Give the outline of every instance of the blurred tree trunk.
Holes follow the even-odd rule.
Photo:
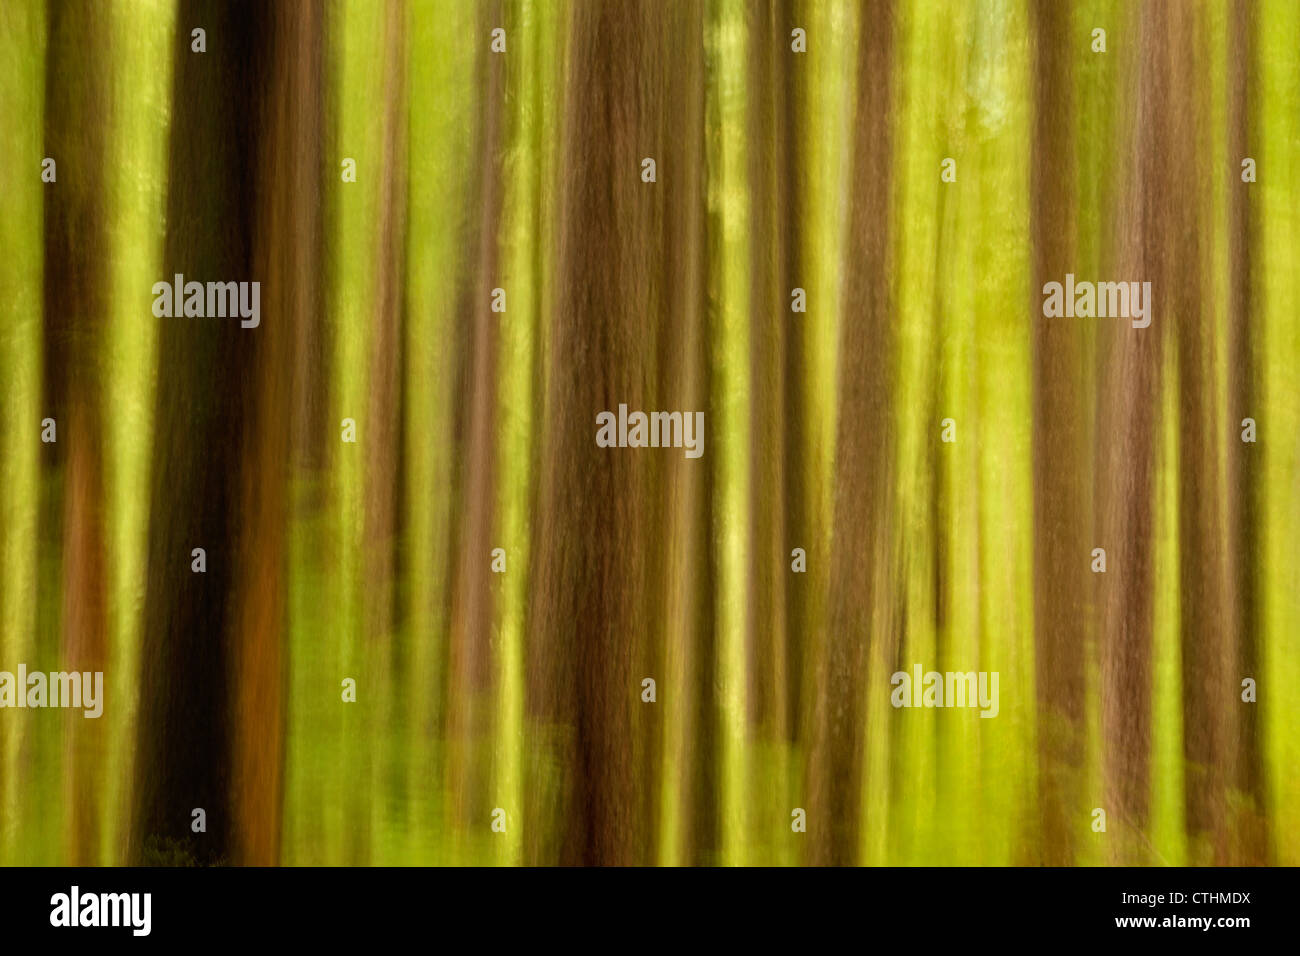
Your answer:
[[[1149,826],[1153,724],[1152,642],[1154,609],[1155,476],[1158,460],[1163,341],[1167,327],[1187,319],[1179,310],[1189,304],[1172,288],[1179,277],[1167,249],[1178,240],[1178,207],[1187,197],[1173,187],[1179,164],[1195,146],[1172,138],[1177,131],[1174,116],[1182,107],[1171,98],[1171,73],[1176,63],[1175,26],[1180,17],[1174,6],[1152,2],[1133,14],[1139,39],[1127,59],[1136,107],[1129,132],[1133,165],[1123,172],[1117,235],[1103,269],[1125,281],[1151,281],[1151,326],[1139,329],[1122,319],[1099,324],[1101,406],[1097,436],[1099,541],[1107,553],[1107,572],[1095,578],[1100,598],[1100,634],[1104,801],[1115,859],[1130,862],[1149,859],[1145,838]]]
[[[492,738],[492,640],[498,616],[492,587],[491,549],[511,543],[497,541],[497,468],[499,323],[510,321],[510,312],[492,312],[493,288],[504,287],[500,272],[504,182],[502,164],[507,132],[506,57],[492,53],[480,44],[475,63],[477,100],[480,106],[470,168],[473,217],[466,225],[463,259],[459,265],[458,314],[467,318],[455,327],[461,360],[456,403],[456,429],[459,459],[455,472],[455,499],[461,503],[455,526],[451,604],[449,735],[452,746],[451,771],[456,813],[463,824],[480,817],[490,789],[490,768],[481,743]],[[483,37],[503,23],[500,2],[489,2],[478,10],[478,30]],[[505,289],[507,311],[512,296],[522,299],[531,290]]]
[[[1034,136],[1031,167],[1031,226],[1032,260],[1030,319],[1033,335],[1034,443],[1034,603],[1042,863],[1058,866],[1074,863],[1075,834],[1080,833],[1084,727],[1084,653],[1088,632],[1087,579],[1090,557],[1084,406],[1085,396],[1082,331],[1074,320],[1042,317],[1042,286],[1077,270],[1075,234],[1077,228],[1073,49],[1077,43],[1070,7],[1048,0],[1035,0],[1030,9],[1034,34]]]
[[[816,723],[810,770],[813,863],[850,864],[857,860],[864,775],[862,758],[866,733],[865,685],[869,655],[881,640],[892,640],[892,583],[889,528],[895,447],[893,415],[895,340],[890,258],[894,130],[895,12],[892,0],[867,3],[860,12],[851,182],[840,351],[840,381],[832,547],[825,651],[817,662]]]
[[[234,726],[232,765],[234,812],[239,838],[233,848],[236,863],[272,866],[280,861],[286,724],[288,545],[287,538],[289,442],[309,431],[300,416],[312,414],[310,406],[297,398],[307,393],[303,378],[312,375],[296,346],[308,340],[304,330],[318,325],[321,304],[322,180],[324,14],[316,3],[276,5],[271,21],[270,84],[257,155],[260,196],[253,241],[253,275],[262,281],[263,325],[237,334],[257,336],[250,380],[255,402],[249,411],[247,444],[239,471],[240,500],[234,657],[238,667],[232,711]],[[391,282],[388,299],[399,296],[400,282]]]
[[[60,669],[102,673],[108,656],[105,516],[106,512],[102,357],[102,333],[108,326],[109,213],[108,208],[108,140],[113,128],[106,122],[114,59],[104,39],[112,34],[104,7],[53,0],[49,6],[46,93],[46,154],[57,161],[58,180],[47,189],[45,211],[46,414],[57,420],[58,442],[45,447],[63,479],[44,486],[61,491],[61,499],[46,498],[52,526],[44,540],[57,543],[61,558],[61,637]],[[64,768],[65,795],[69,809],[67,859],[73,866],[98,863],[100,775],[108,739],[104,723],[84,723],[80,712],[70,710],[67,761]]]
[[[679,395],[661,391],[658,377],[670,315],[667,257],[679,237],[665,233],[665,223],[689,224],[665,211],[689,195],[690,168],[678,168],[666,159],[672,118],[683,115],[683,104],[669,102],[672,48],[698,42],[699,20],[674,37],[663,5],[642,0],[622,5],[574,4],[571,11],[556,306],[552,333],[539,493],[530,587],[530,628],[544,673],[533,709],[572,728],[572,736],[559,744],[569,781],[567,794],[548,824],[564,834],[557,848],[560,863],[617,864],[646,860],[650,842],[638,795],[646,782],[636,780],[633,707],[641,706],[636,661],[658,638],[660,613],[649,583],[658,532],[655,520],[662,465],[635,451],[598,448],[595,442],[597,412],[678,407]],[[641,181],[641,160],[656,159],[657,183]]]
[[[294,382],[291,353],[296,324],[307,320],[317,296],[321,21],[314,8],[183,0],[177,20],[174,114],[171,144],[164,280],[181,272],[189,281],[261,281],[261,325],[248,330],[232,319],[163,318],[160,341],[148,589],[145,609],[133,856],[138,863],[188,858],[199,862],[276,863],[283,778],[286,469]],[[200,24],[207,32],[207,53],[191,53],[190,30]],[[207,573],[191,572],[193,548],[206,549]],[[206,810],[207,833],[191,832],[191,810]]]
[[[1213,254],[1206,226],[1213,213],[1214,178],[1204,144],[1209,140],[1210,87],[1202,67],[1209,54],[1202,11],[1173,3],[1167,26],[1171,44],[1165,81],[1172,93],[1160,107],[1168,125],[1158,145],[1166,165],[1160,171],[1160,218],[1147,229],[1165,256],[1160,278],[1175,333],[1179,378],[1179,545],[1183,694],[1183,724],[1187,821],[1193,863],[1229,863],[1228,788],[1234,776],[1237,700],[1231,675],[1236,639],[1228,589],[1234,572],[1225,512],[1229,495],[1223,479],[1227,434],[1218,396],[1225,351],[1217,329],[1214,287],[1209,277]]]
[[[746,651],[753,664],[749,678],[749,718],[756,728],[786,738],[791,676],[787,667],[786,589],[789,567],[785,510],[772,504],[787,501],[786,410],[789,404],[787,353],[790,328],[804,317],[791,311],[791,290],[799,284],[790,267],[792,248],[798,248],[798,225],[792,214],[790,168],[795,139],[788,107],[792,98],[789,41],[789,4],[778,0],[748,6],[746,26],[750,34],[751,64],[747,70],[749,114],[751,227],[750,231],[751,399],[751,459],[753,471],[750,514],[751,542],[748,592],[750,631]]]

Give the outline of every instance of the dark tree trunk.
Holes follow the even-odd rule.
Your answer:
[[[315,6],[185,0],[178,11],[163,281],[180,272],[190,281],[260,281],[261,324],[246,330],[235,318],[161,318],[148,566],[149,582],[144,617],[133,857],[138,862],[170,861],[276,863],[283,784],[285,636],[284,632],[286,476],[295,392],[291,347],[318,300],[322,21]],[[193,833],[190,814],[195,807],[206,810],[207,833]],[[207,53],[190,52],[193,27],[205,28]],[[207,573],[191,572],[191,551],[206,549]]]

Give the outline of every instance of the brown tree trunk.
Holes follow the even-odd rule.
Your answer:
[[[58,441],[48,446],[51,466],[62,471],[62,513],[53,498],[47,499],[52,523],[44,540],[58,543],[62,568],[61,640],[60,669],[103,673],[108,659],[105,445],[101,364],[101,331],[109,326],[107,174],[111,161],[108,151],[107,98],[114,57],[104,41],[112,32],[103,8],[57,1],[50,4],[47,67],[46,154],[56,160],[58,179],[46,189],[45,221],[46,415],[57,420]],[[65,786],[72,817],[67,832],[67,860],[76,866],[97,863],[102,757],[107,741],[104,723],[84,720],[76,710],[68,712]]]
[[[507,118],[506,57],[482,52],[476,61],[481,108],[472,164],[475,219],[469,224],[459,297],[459,314],[468,317],[462,331],[465,361],[459,372],[462,398],[457,407],[457,433],[460,450],[456,493],[463,506],[457,523],[451,601],[449,736],[452,748],[452,782],[459,818],[466,823],[488,797],[491,769],[486,759],[475,759],[476,741],[490,740],[493,711],[487,692],[492,685],[491,642],[496,615],[491,583],[491,549],[500,546],[510,553],[512,542],[494,539],[497,484],[498,323],[510,321],[510,314],[491,311],[492,289],[505,286],[499,273],[503,194],[503,156]],[[502,23],[500,3],[484,4],[479,19],[483,36]],[[533,289],[506,288],[506,304],[533,294]]]
[[[862,760],[866,732],[865,685],[870,649],[893,634],[889,521],[895,447],[892,412],[895,340],[890,259],[894,113],[893,101],[895,12],[892,0],[864,4],[860,17],[849,228],[840,352],[841,374],[835,472],[835,498],[827,632],[815,688],[816,727],[810,767],[811,783],[809,817],[816,820],[813,861],[822,865],[856,862],[863,776]]]
[[[136,862],[271,863],[278,861],[284,749],[286,444],[291,441],[294,386],[291,347],[318,298],[322,22],[314,6],[184,0],[178,10],[173,101],[178,104],[171,140],[164,281],[181,272],[188,281],[260,281],[261,323],[245,329],[236,318],[161,318],[146,606],[144,616],[133,857]],[[190,31],[197,25],[207,30],[207,53],[191,52]],[[206,573],[190,570],[194,548],[206,549]],[[193,832],[191,812],[205,810],[207,832]]]
[[[1177,4],[1149,3],[1136,16],[1139,41],[1129,56],[1137,108],[1129,133],[1134,166],[1126,169],[1114,253],[1105,264],[1117,281],[1151,281],[1151,325],[1136,329],[1125,319],[1099,320],[1101,410],[1097,435],[1099,540],[1108,553],[1107,573],[1096,576],[1101,618],[1100,632],[1104,801],[1114,858],[1123,862],[1144,862],[1148,857],[1153,678],[1152,639],[1155,578],[1155,473],[1158,457],[1163,343],[1167,328],[1194,318],[1185,315],[1198,301],[1179,292],[1184,267],[1180,209],[1188,207],[1184,161],[1195,149],[1178,114],[1185,108],[1172,98],[1173,71],[1189,53],[1191,39],[1183,19],[1191,13]]]
[[[1171,40],[1167,80],[1179,96],[1164,103],[1168,136],[1159,144],[1167,164],[1162,171],[1164,218],[1149,232],[1165,249],[1165,298],[1174,324],[1179,374],[1179,540],[1186,818],[1193,863],[1229,863],[1228,788],[1235,774],[1236,715],[1233,674],[1236,640],[1229,590],[1234,573],[1225,514],[1228,496],[1220,468],[1226,453],[1224,420],[1219,410],[1217,378],[1224,359],[1214,311],[1213,288],[1206,278],[1213,256],[1203,237],[1209,216],[1202,211],[1202,196],[1213,195],[1213,180],[1204,145],[1210,134],[1204,118],[1209,112],[1210,92],[1201,67],[1209,54],[1194,8],[1171,3],[1168,34]]]
[[[749,7],[747,19],[751,54],[748,72],[750,219],[751,494],[749,515],[751,548],[749,553],[747,658],[751,661],[747,695],[750,723],[786,738],[790,676],[787,666],[786,587],[790,572],[784,508],[772,505],[786,501],[785,413],[790,385],[785,357],[789,327],[807,316],[791,312],[791,289],[801,284],[790,277],[787,248],[797,242],[796,223],[789,217],[788,144],[794,138],[785,104],[790,94],[789,16],[784,4],[773,0]]]
[[[1033,247],[1030,316],[1032,328],[1034,409],[1034,607],[1038,708],[1042,864],[1071,865],[1080,828],[1083,751],[1084,655],[1088,633],[1087,579],[1091,550],[1083,410],[1086,404],[1082,332],[1075,320],[1042,316],[1042,288],[1047,281],[1063,282],[1066,273],[1076,272],[1076,182],[1073,48],[1077,44],[1070,7],[1047,0],[1033,2],[1035,114],[1031,175],[1031,232]]]
[[[236,863],[269,866],[279,862],[284,775],[287,661],[286,645],[288,466],[285,443],[304,431],[293,422],[301,370],[294,344],[305,340],[304,329],[318,324],[323,233],[321,216],[324,26],[322,8],[310,3],[276,5],[270,27],[272,80],[263,125],[258,171],[265,203],[258,208],[253,245],[254,273],[262,282],[264,319],[256,333],[258,353],[251,386],[256,397],[238,480],[242,482],[235,604],[232,782],[233,816],[238,837],[232,848]]]
[[[638,794],[653,782],[638,779],[633,709],[640,705],[638,663],[658,638],[660,611],[649,573],[660,561],[653,553],[664,455],[681,451],[598,448],[595,442],[597,414],[626,403],[629,410],[678,409],[683,395],[660,391],[660,369],[665,357],[682,358],[663,333],[670,320],[669,255],[679,236],[665,233],[665,223],[690,223],[676,204],[695,201],[690,167],[678,168],[669,158],[675,118],[689,113],[672,95],[686,92],[672,82],[673,50],[702,43],[699,9],[677,33],[669,29],[671,8],[646,0],[622,4],[574,4],[571,9],[556,308],[552,335],[539,493],[539,519],[530,567],[530,630],[545,677],[530,707],[567,728],[559,744],[572,781],[553,822],[566,835],[557,850],[562,863],[619,864],[646,859],[649,838]],[[641,181],[642,158],[656,158],[658,182]]]

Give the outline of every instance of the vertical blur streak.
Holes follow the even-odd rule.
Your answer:
[[[257,170],[263,199],[254,222],[252,272],[263,284],[263,322],[258,328],[256,365],[250,372],[256,403],[250,410],[249,441],[239,472],[242,509],[238,543],[233,685],[232,795],[238,839],[231,852],[235,862],[268,866],[280,861],[287,709],[287,528],[289,463],[284,444],[300,433],[293,413],[299,408],[294,345],[317,314],[319,295],[322,87],[324,24],[317,5],[276,5],[272,15],[268,97]],[[226,334],[249,334],[232,328]]]
[[[143,608],[145,604],[150,475],[155,378],[140,372],[156,367],[156,341],[160,321],[145,305],[153,283],[162,276],[167,161],[175,0],[142,0],[113,8],[113,41],[117,66],[112,84],[114,125],[111,146],[111,240],[109,258],[112,285],[109,330],[105,343],[105,405],[113,411],[105,417],[109,497],[104,516],[110,530],[110,658],[105,674],[105,697],[118,703],[104,714],[112,738],[105,794],[105,863],[124,860],[130,838]]]
[[[708,466],[713,484],[711,511],[715,525],[712,545],[717,576],[712,598],[715,625],[712,692],[703,706],[717,719],[716,755],[717,773],[712,809],[717,814],[719,862],[725,865],[742,864],[750,848],[751,802],[744,799],[751,753],[747,705],[750,664],[745,647],[751,626],[746,592],[747,558],[753,548],[749,520],[751,494],[749,458],[752,446],[750,351],[750,263],[746,239],[750,229],[746,124],[749,102],[743,67],[750,57],[743,5],[737,0],[710,0],[706,9],[705,50],[707,68],[706,121],[706,168],[708,172],[707,286],[711,305],[707,320],[710,353],[709,436],[711,455]]]
[[[530,566],[530,634],[539,645],[544,672],[539,686],[538,717],[564,722],[573,731],[557,742],[568,782],[557,814],[542,825],[564,836],[556,849],[561,863],[620,864],[644,859],[646,836],[634,810],[636,782],[630,768],[632,714],[639,676],[631,669],[633,648],[643,646],[658,610],[647,604],[646,563],[658,539],[649,519],[652,490],[646,456],[596,447],[593,434],[599,410],[659,408],[654,363],[663,318],[661,241],[654,225],[675,171],[660,163],[657,184],[640,181],[640,158],[660,156],[668,44],[663,9],[654,2],[614,5],[578,3],[571,8],[556,306],[553,321],[539,492],[539,519]]]
[[[0,83],[0,135],[7,147],[0,151],[0,171],[5,187],[6,212],[0,219],[0,383],[4,403],[0,421],[0,653],[6,666],[18,660],[32,660],[35,635],[37,566],[34,559],[39,523],[33,503],[39,497],[39,431],[42,381],[43,209],[45,184],[32,172],[33,157],[43,152],[44,66],[47,47],[45,3],[35,0],[0,5],[0,60],[7,65]],[[22,725],[6,720],[0,721],[0,862],[37,863],[44,845],[27,825],[28,809],[39,797],[30,768],[32,748]]]
[[[815,831],[811,860],[824,865],[856,862],[866,734],[864,701],[869,654],[897,633],[891,616],[892,564],[888,545],[894,447],[892,398],[895,378],[890,260],[893,133],[894,3],[890,0],[865,4],[858,33],[857,94],[850,193],[850,221],[844,260],[844,317],[839,348],[840,380],[830,592],[824,654],[819,655],[815,723],[810,766],[810,805],[822,824]]]
[[[375,754],[371,769],[375,794],[400,790],[405,755],[398,746],[406,700],[390,691],[404,663],[402,637],[398,630],[399,542],[405,382],[402,373],[401,346],[403,341],[407,170],[405,45],[406,7],[404,0],[394,0],[377,11],[380,111],[373,217],[376,243],[365,310],[368,353],[364,427],[368,430],[365,447],[362,552],[364,642],[367,661],[366,683],[381,694],[372,703],[371,720],[364,744]],[[390,800],[371,799],[369,809],[380,838],[374,861],[390,862],[391,847],[400,839],[393,830],[400,825]]]
[[[1031,214],[1033,265],[1029,307],[1033,341],[1034,423],[1034,615],[1036,639],[1040,811],[1042,815],[1042,862],[1052,866],[1071,865],[1081,812],[1084,670],[1087,613],[1085,586],[1089,552],[1084,417],[1084,394],[1081,330],[1068,320],[1041,318],[1043,285],[1075,270],[1075,116],[1073,108],[1073,49],[1076,43],[1070,7],[1048,0],[1034,0],[1031,6],[1035,58],[1033,80],[1035,95]]]
[[[560,24],[564,18],[558,5],[541,0],[510,0],[502,16],[508,34],[526,36],[512,68],[506,60],[505,95],[507,110],[503,167],[500,288],[512,290],[508,313],[493,314],[499,336],[497,366],[511,374],[497,374],[496,484],[497,492],[494,546],[502,548],[507,562],[505,576],[492,573],[497,610],[490,641],[496,690],[495,697],[491,807],[507,810],[506,834],[493,834],[495,862],[518,865],[524,858],[527,810],[533,795],[526,787],[525,663],[528,557],[535,478],[541,382],[541,334],[551,303],[546,253],[554,233],[555,152],[545,134],[555,120],[555,93],[561,78]],[[480,568],[488,555],[480,553]]]
[[[101,672],[107,659],[104,422],[102,411],[102,333],[108,302],[108,155],[106,141],[111,129],[106,121],[113,57],[102,38],[112,35],[103,8],[62,1],[50,5],[48,70],[46,154],[59,157],[64,178],[45,205],[46,410],[62,428],[50,477],[62,479],[62,515],[47,511],[63,539],[57,545],[48,534],[45,540],[61,551],[62,576],[53,580],[62,593],[59,660],[70,670]],[[107,742],[104,723],[83,727],[80,713],[68,711],[62,804],[71,810],[64,826],[67,859],[76,866],[97,863],[102,762]]]
[[[751,52],[747,76],[750,201],[750,295],[751,447],[750,546],[748,580],[749,637],[746,649],[751,671],[747,689],[750,730],[761,758],[750,769],[749,792],[760,796],[758,825],[761,833],[777,835],[788,829],[791,716],[793,705],[787,583],[791,582],[788,512],[778,504],[790,501],[789,470],[798,463],[787,455],[787,436],[792,424],[785,413],[794,405],[794,368],[789,362],[792,330],[806,314],[793,312],[792,289],[804,286],[791,266],[792,250],[799,247],[800,233],[791,200],[793,196],[792,167],[799,140],[791,126],[796,58],[790,55],[791,3],[779,0],[749,5],[746,20]]]
[[[1100,637],[1104,806],[1115,832],[1111,852],[1114,859],[1147,859],[1143,843],[1149,819],[1150,782],[1153,597],[1154,485],[1164,330],[1174,322],[1178,303],[1170,294],[1173,275],[1163,248],[1173,240],[1173,204],[1181,201],[1166,185],[1173,153],[1167,145],[1173,123],[1169,90],[1174,12],[1171,5],[1150,2],[1134,13],[1132,27],[1140,41],[1124,56],[1136,109],[1125,132],[1134,164],[1125,169],[1115,245],[1102,268],[1118,280],[1151,280],[1153,313],[1169,316],[1169,321],[1154,320],[1149,328],[1135,329],[1123,319],[1107,324],[1097,332],[1102,364],[1100,424],[1096,433],[1099,540],[1107,555],[1107,573],[1097,576],[1100,598]]]
[[[783,214],[780,166],[787,137],[783,104],[788,73],[775,65],[789,61],[783,55],[786,16],[777,24],[778,4],[771,2],[746,9],[746,28],[751,36],[747,95],[749,126],[746,132],[751,144],[749,168],[751,213],[750,243],[751,375],[755,385],[751,397],[752,430],[749,457],[753,464],[751,508],[748,519],[752,543],[748,576],[749,632],[745,653],[753,665],[748,688],[749,721],[763,735],[785,736],[786,700],[784,593],[785,574],[783,512],[769,508],[768,502],[784,500],[783,454],[785,389],[783,376],[784,334],[791,313],[784,252],[791,224]]]
[[[257,509],[241,479],[241,459],[255,440],[257,393],[242,383],[258,381],[261,338],[228,322],[195,321],[164,320],[160,339],[148,570],[140,685],[139,758],[131,857],[138,862],[172,861],[179,856],[209,863],[230,859],[237,843],[231,811],[231,683],[241,676],[234,654],[238,632],[239,528],[246,509]],[[259,5],[183,0],[177,16],[173,102],[187,104],[172,123],[164,277],[183,274],[187,282],[249,277],[254,269],[252,241],[258,201],[258,155],[244,145],[259,141],[263,105],[272,87],[267,61],[274,25]],[[206,22],[209,37],[218,38],[201,57],[190,54],[190,23]],[[207,836],[197,839],[190,828],[192,807],[206,811]],[[191,571],[192,550],[206,551],[206,572]]]
[[[323,24],[306,9],[276,11],[262,22],[248,9],[184,7],[178,19],[178,98],[195,100],[194,120],[173,126],[166,271],[197,282],[243,276],[264,286],[262,321],[255,334],[233,322],[169,324],[163,330],[153,491],[155,528],[151,541],[140,734],[144,779],[136,804],[134,856],[147,862],[214,861],[267,864],[279,860],[285,713],[286,482],[294,380],[288,361],[297,324],[305,320],[313,305],[320,103],[318,81]],[[189,55],[189,25],[197,16],[221,39],[202,58]],[[210,823],[206,839],[193,836],[191,809],[203,809]],[[203,225],[215,215],[226,215],[232,227],[219,234]],[[191,570],[191,548],[204,548],[206,571]],[[247,382],[227,403],[220,381]],[[246,109],[251,90],[261,99],[261,108]],[[241,148],[245,142],[262,143],[265,151]],[[233,67],[246,53],[253,67]]]
[[[1232,535],[1235,577],[1231,583],[1235,606],[1232,613],[1237,637],[1236,675],[1258,675],[1262,661],[1260,651],[1262,627],[1260,557],[1263,551],[1260,525],[1264,471],[1259,466],[1255,446],[1232,441],[1240,422],[1259,407],[1261,366],[1254,353],[1262,326],[1257,308],[1255,250],[1257,239],[1255,191],[1231,173],[1237,159],[1250,155],[1258,133],[1258,70],[1256,64],[1257,4],[1252,0],[1233,0],[1229,16],[1228,60],[1231,65],[1228,111],[1229,196],[1228,201],[1229,282],[1228,353],[1229,386],[1227,420],[1222,426],[1228,439],[1227,469],[1229,495],[1227,523]],[[1242,797],[1235,864],[1258,865],[1269,861],[1262,747],[1262,725],[1257,707],[1241,707],[1236,742],[1238,753],[1233,787]],[[1231,685],[1226,691],[1235,697],[1239,690]]]
[[[463,259],[459,264],[458,314],[462,361],[457,402],[458,467],[455,488],[460,510],[456,531],[451,598],[449,688],[450,783],[456,820],[464,826],[481,813],[489,794],[490,752],[484,743],[493,738],[491,641],[497,622],[488,568],[496,538],[498,401],[498,322],[510,321],[510,293],[521,299],[524,289],[506,290],[502,283],[498,242],[502,224],[503,176],[501,161],[506,130],[505,58],[490,53],[480,43],[475,68],[476,100],[482,104],[472,148],[470,199],[475,218],[467,224]],[[476,29],[481,37],[503,22],[500,2],[480,4]],[[507,312],[493,312],[494,288],[505,289]]]
[[[475,29],[478,14],[470,5],[420,0],[408,4],[408,203],[406,316],[403,347],[406,384],[403,558],[406,630],[409,636],[406,674],[392,690],[409,698],[411,734],[407,785],[411,820],[442,820],[443,732],[447,693],[446,660],[448,553],[452,515],[459,511],[447,490],[457,452],[453,438],[455,368],[461,359],[446,343],[456,339],[452,329],[460,325],[457,297],[446,294],[445,277],[459,257],[465,200],[465,169],[471,158],[459,144],[473,104],[474,61],[478,45],[458,42],[465,31]],[[412,860],[445,862],[446,841],[436,837],[432,828],[416,828],[406,844]],[[338,183],[335,191],[350,190],[355,184]]]
[[[1204,12],[1184,4],[1170,3],[1163,21],[1169,44],[1160,102],[1151,103],[1167,125],[1151,146],[1159,166],[1152,168],[1152,218],[1144,227],[1154,287],[1174,330],[1179,388],[1178,464],[1180,593],[1186,818],[1192,864],[1229,864],[1228,788],[1235,775],[1236,701],[1231,672],[1237,637],[1227,592],[1234,571],[1224,513],[1228,495],[1222,479],[1227,424],[1219,409],[1223,371],[1223,346],[1210,273],[1213,251],[1206,239],[1214,189],[1210,133],[1205,120],[1210,111],[1210,84],[1202,65],[1208,61]]]
[[[782,514],[779,565],[793,560],[793,549],[801,545],[807,553],[811,540],[804,535],[814,512],[805,498],[814,491],[807,479],[811,456],[805,423],[809,405],[805,393],[804,370],[810,350],[806,315],[793,313],[785,299],[796,288],[809,289],[805,268],[811,258],[803,192],[808,180],[809,152],[801,126],[801,112],[807,101],[809,85],[804,71],[787,56],[792,24],[806,22],[806,11],[798,0],[774,0],[770,28],[774,136],[779,140],[774,156],[774,241],[779,242],[779,253],[773,257],[778,275],[776,307],[781,308],[787,324],[782,338],[783,420],[782,448]],[[784,594],[785,633],[776,637],[784,647],[784,659],[776,665],[784,669],[785,715],[776,717],[776,726],[784,729],[784,741],[792,746],[802,738],[804,651],[807,641],[805,616],[808,604],[805,579],[788,580]],[[793,754],[787,776],[791,799],[801,788],[802,770],[793,766]]]
[[[711,471],[674,452],[664,468],[661,519],[665,528],[661,592],[649,599],[662,608],[662,619],[654,624],[663,639],[644,659],[644,676],[655,676],[659,687],[656,706],[640,705],[641,727],[658,749],[658,766],[648,769],[649,778],[660,777],[653,824],[657,839],[654,861],[669,865],[713,861],[717,825],[712,810],[714,760],[696,760],[697,753],[714,753],[716,721],[703,709],[703,693],[711,684],[715,632],[711,598],[715,572],[710,522],[712,491]],[[675,55],[676,68],[670,72],[671,99],[680,109],[664,116],[663,165],[673,171],[674,199],[665,209],[660,228],[666,248],[664,360],[657,385],[666,407],[693,409],[708,407],[711,372],[708,363],[706,279],[706,190],[704,0],[691,0],[674,6],[670,29],[685,40]]]

